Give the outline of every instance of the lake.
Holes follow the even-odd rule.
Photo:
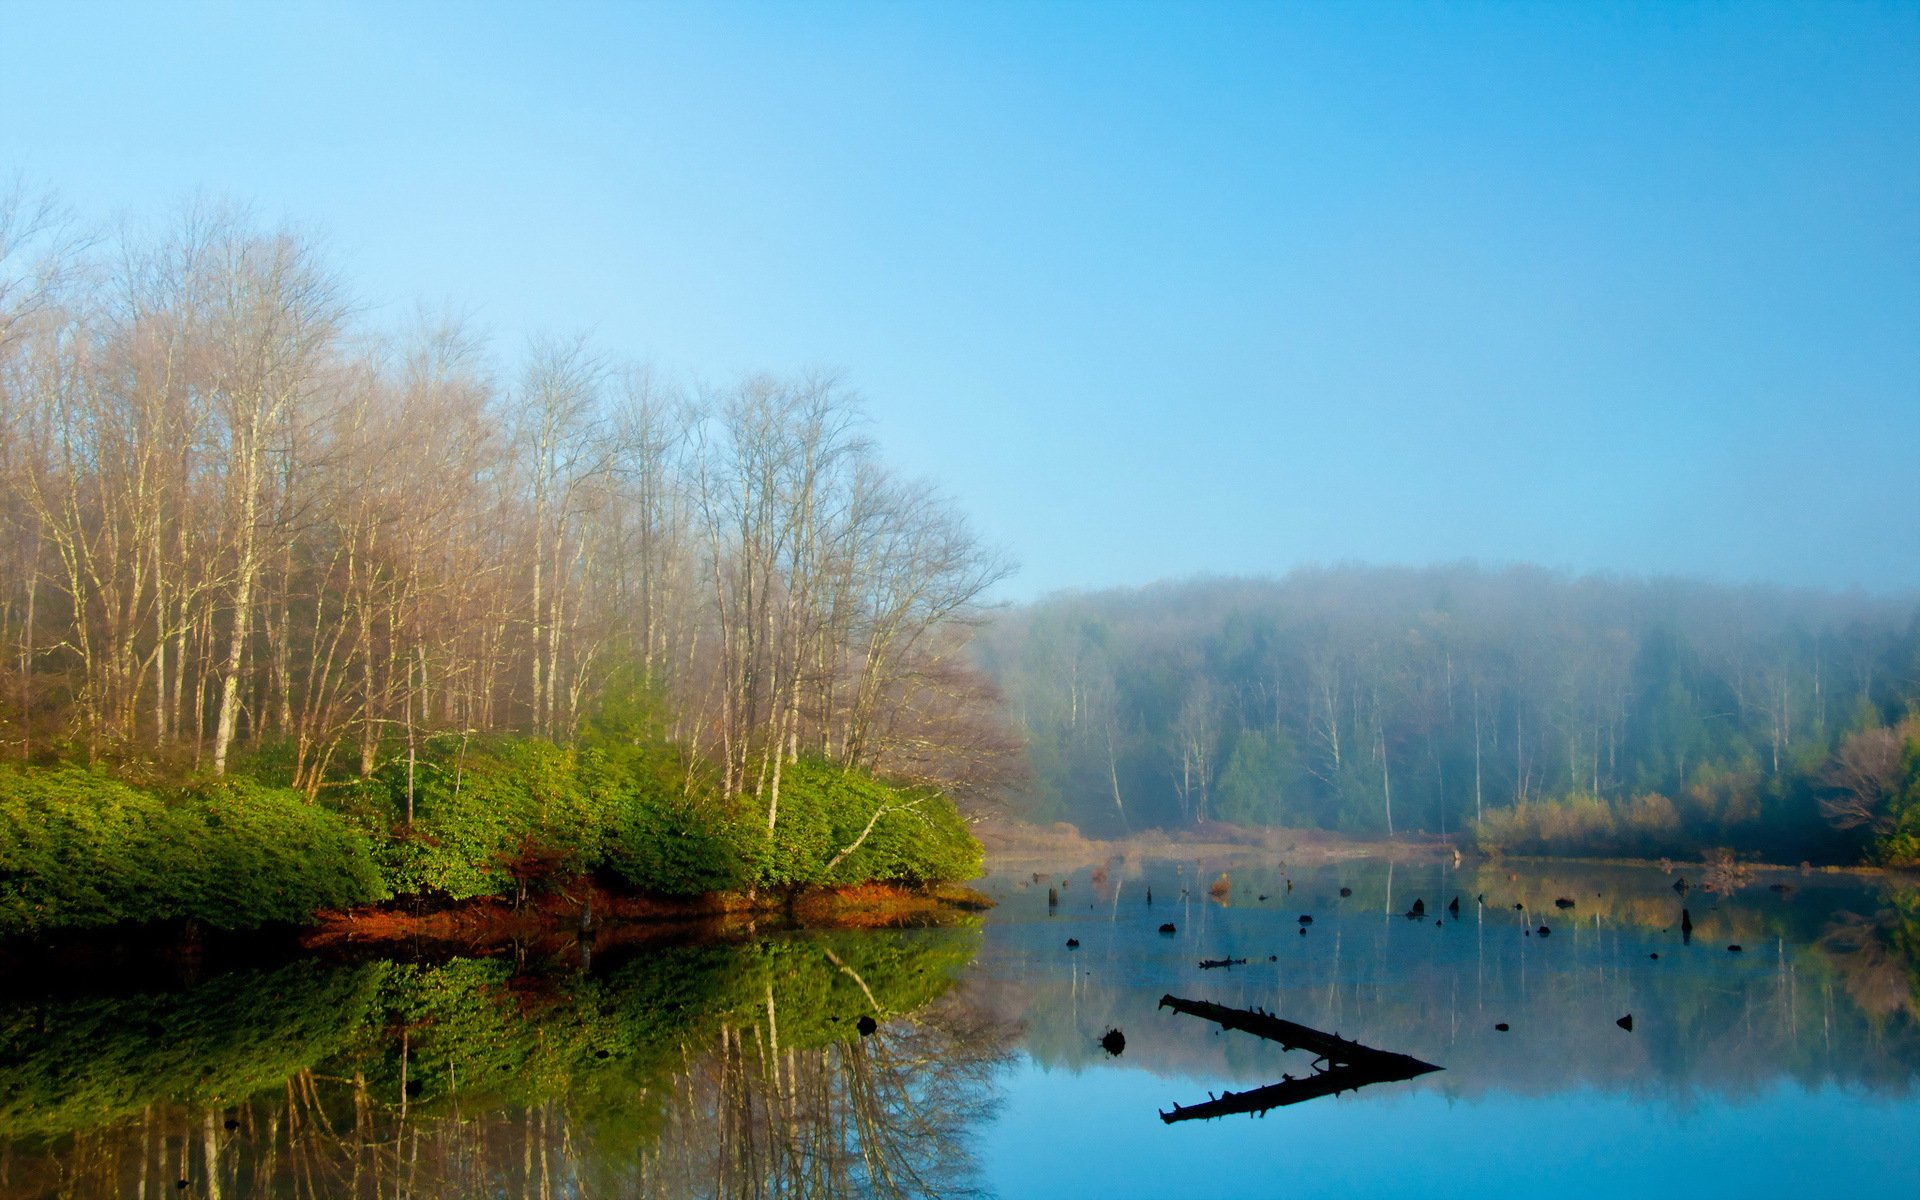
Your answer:
[[[1159,862],[986,877],[996,909],[921,928],[805,930],[761,927],[537,956],[292,959],[162,977],[134,968],[85,985],[11,979],[0,1002],[0,1196],[708,1196],[812,1195],[1185,1196],[1901,1196],[1919,1195],[1920,889],[1892,880],[1835,874],[1763,873],[1728,895],[1674,891],[1675,876],[1652,869],[1551,863],[1445,867],[1360,861],[1308,868],[1233,866],[1222,897],[1209,896],[1220,864]],[[1272,1017],[1361,1044],[1325,1057],[1167,1006],[1167,995]],[[1411,1056],[1440,1070],[1371,1084],[1353,1071],[1372,1051]],[[1207,1105],[1269,1108],[1206,1120]]]

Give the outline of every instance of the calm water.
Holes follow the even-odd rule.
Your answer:
[[[927,929],[747,932],[719,941],[566,955],[517,965],[512,957],[297,963],[211,974],[188,987],[123,977],[112,991],[46,991],[13,979],[0,1006],[0,1196],[700,1196],[704,1195],[1303,1196],[1919,1196],[1920,889],[1828,877],[1766,876],[1727,897],[1675,893],[1659,871],[1540,867],[1458,872],[1368,863],[1305,871],[1235,870],[1226,904],[1205,897],[1214,868],[1174,863],[986,880],[1001,905],[984,919]],[[1214,1121],[1162,1122],[1162,1111],[1312,1073],[1311,1055],[1156,1007],[1164,994],[1265,1011],[1445,1068],[1424,1077]],[[1099,1044],[1110,1028],[1125,1034],[1117,1058]],[[1691,945],[1678,928],[1683,903],[1694,923]]]

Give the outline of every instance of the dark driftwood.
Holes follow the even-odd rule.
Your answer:
[[[1443,1069],[1407,1055],[1380,1050],[1256,1010],[1237,1009],[1204,1001],[1187,1000],[1169,995],[1163,996],[1159,1006],[1212,1021],[1226,1028],[1248,1032],[1289,1049],[1307,1049],[1316,1055],[1314,1074],[1301,1080],[1286,1076],[1282,1082],[1240,1093],[1226,1092],[1203,1103],[1186,1106],[1175,1104],[1172,1111],[1159,1113],[1164,1123],[1212,1118],[1241,1113],[1255,1113],[1377,1083],[1403,1081]]]

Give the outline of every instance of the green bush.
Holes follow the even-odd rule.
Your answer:
[[[368,902],[385,896],[367,839],[334,814],[289,791],[238,781],[201,786],[165,798],[76,767],[50,770],[0,769],[0,934],[192,918],[217,928],[233,929],[308,919],[318,909]]]
[[[755,805],[723,798],[698,766],[661,738],[591,735],[575,748],[535,739],[445,737],[429,740],[411,762],[392,760],[371,778],[332,788],[325,806],[294,792],[243,779],[204,781],[158,794],[83,769],[0,769],[0,934],[193,918],[222,929],[305,921],[315,913],[403,894],[460,899],[515,894],[598,871],[651,894],[692,895],[753,885],[777,887],[966,879],[979,873],[983,852],[952,803],[936,791],[899,786],[825,762],[805,760],[784,768],[778,821],[770,837]]]
[[[751,825],[738,805],[722,799],[703,765],[691,762],[650,723],[636,718],[618,723],[606,721],[590,724],[582,743],[581,763],[590,788],[610,797],[612,816],[602,847],[602,867],[638,890],[661,895],[695,895],[745,886],[750,880],[742,848]]]
[[[1904,745],[1902,761],[1904,783],[1890,805],[1891,830],[1876,847],[1876,857],[1886,865],[1901,867],[1920,866],[1920,737],[1908,739]]]
[[[776,823],[771,841],[763,840],[752,848],[759,880],[769,885],[848,884],[871,881],[915,883],[972,878],[980,872],[984,852],[951,801],[934,790],[896,787],[868,774],[805,758],[784,768]],[[849,847],[855,847],[835,864],[833,860]]]
[[[407,821],[408,770],[406,761],[389,762],[371,783],[344,800],[365,826],[385,826],[386,842],[378,852],[388,885],[398,894],[436,893],[456,899],[520,892],[548,878],[579,874],[599,864],[614,817],[617,799],[606,790],[590,787],[579,767],[577,751],[539,739],[447,738],[432,739],[412,764],[412,824]]]

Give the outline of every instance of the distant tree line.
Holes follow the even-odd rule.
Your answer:
[[[596,713],[617,712],[631,737],[676,745],[685,791],[707,790],[747,808],[769,837],[780,822],[784,777],[802,760],[893,780],[863,831],[870,836],[891,808],[989,786],[1015,752],[990,687],[964,654],[981,596],[1007,569],[937,490],[889,471],[866,436],[858,399],[834,376],[757,376],[689,392],[578,338],[536,339],[500,377],[485,344],[457,321],[421,318],[398,332],[367,327],[345,285],[308,239],[223,207],[193,206],[156,233],[89,236],[51,202],[18,189],[0,195],[0,762],[101,764],[136,782],[244,774],[318,798],[377,775],[397,778],[395,827],[413,827],[429,739],[507,734],[567,745]]]
[[[1002,685],[1032,758],[1023,811],[1101,833],[1222,822],[1328,828],[1363,834],[1476,833],[1489,850],[1669,854],[1720,846],[1790,858],[1920,857],[1920,605],[1913,599],[1566,575],[1528,568],[1494,571],[1465,567],[1305,570],[1278,580],[1203,580],[1124,591],[1056,596],[1010,613],[979,646],[983,664]]]

